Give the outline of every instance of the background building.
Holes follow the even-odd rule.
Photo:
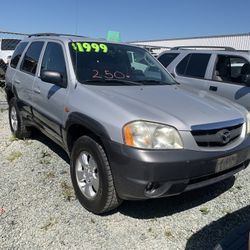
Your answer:
[[[156,40],[136,41],[130,42],[133,44],[143,45],[151,49],[154,53],[158,54],[164,50],[168,48],[182,46],[225,46],[232,47],[239,50],[250,50],[250,33],[245,33],[243,34],[222,35],[220,36],[206,36],[200,37],[182,38],[164,39]]]

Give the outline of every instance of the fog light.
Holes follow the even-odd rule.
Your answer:
[[[160,186],[159,183],[155,182],[149,182],[146,187],[145,190],[146,193],[152,193],[156,191],[159,187]]]

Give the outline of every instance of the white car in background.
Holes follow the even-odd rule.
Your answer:
[[[229,47],[203,46],[180,46],[164,52],[159,55],[158,59],[169,72],[175,77],[176,81],[183,85],[187,85],[199,90],[204,90],[229,99],[242,105],[250,111],[250,52],[237,50]]]
[[[19,39],[0,39],[0,80],[4,80],[5,78],[5,73],[7,68],[8,62],[9,62],[12,55],[16,47],[20,41]]]

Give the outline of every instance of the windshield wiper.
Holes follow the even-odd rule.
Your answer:
[[[138,80],[135,82],[142,83],[153,83],[163,85],[163,84],[168,85],[173,85],[176,83],[169,83],[164,81],[151,79],[146,79],[144,80]]]
[[[101,83],[99,82],[104,83],[112,82],[115,83],[122,83],[126,85],[143,85],[143,84],[137,81],[132,81],[120,79],[90,79],[88,80],[84,80],[83,83],[96,83],[94,82]]]

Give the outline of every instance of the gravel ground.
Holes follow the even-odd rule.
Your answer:
[[[0,249],[144,249],[148,248],[155,249],[211,249],[233,229],[239,225],[250,221],[250,167],[236,176],[213,186],[190,192],[175,197],[138,202],[126,201],[115,211],[104,216],[96,216],[86,211],[75,198],[70,179],[68,158],[60,148],[44,136],[39,134],[29,140],[17,140],[11,136],[8,124],[8,113],[3,104],[3,94],[0,92],[0,158],[1,162],[0,173]]]

